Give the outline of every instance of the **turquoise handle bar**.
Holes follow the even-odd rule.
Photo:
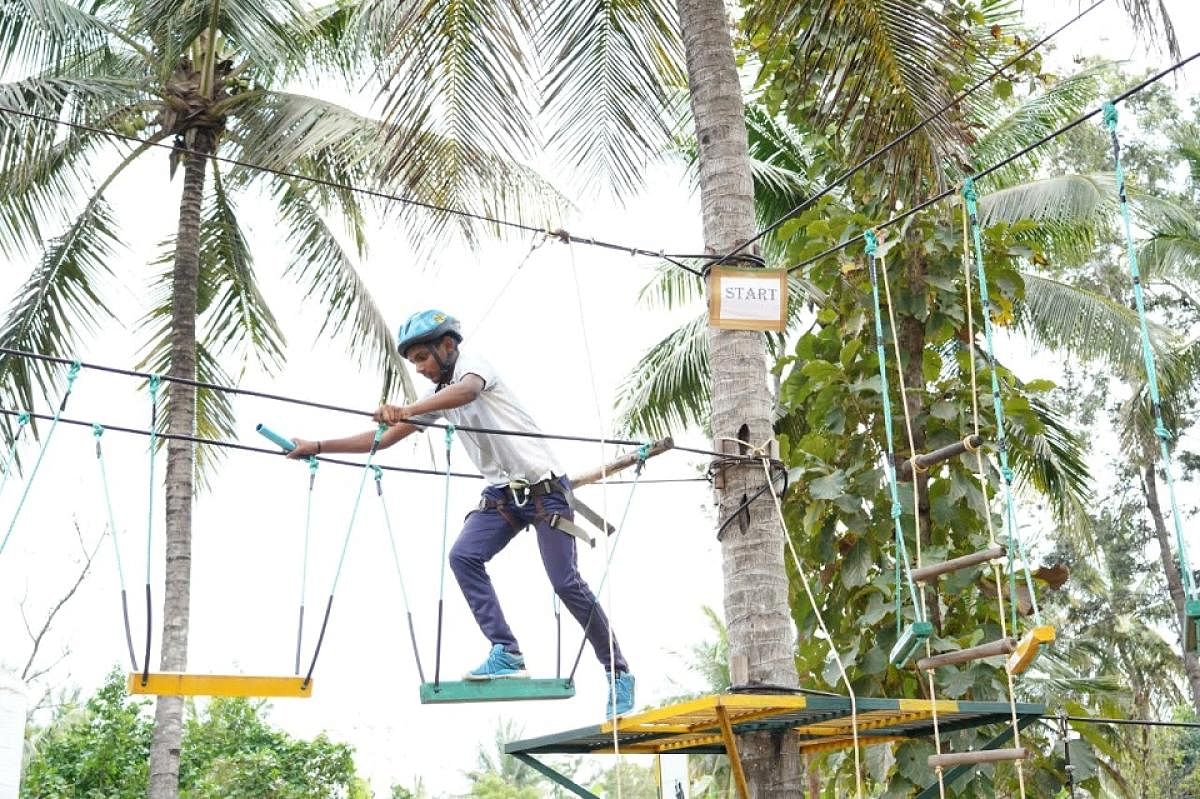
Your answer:
[[[287,452],[291,451],[295,448],[295,444],[290,440],[276,433],[262,424],[257,424],[255,430],[262,435],[283,449]]]

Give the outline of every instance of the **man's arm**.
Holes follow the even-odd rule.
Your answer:
[[[376,431],[372,430],[346,437],[316,441],[305,440],[297,438],[293,440],[296,446],[287,454],[287,458],[296,459],[321,454],[358,454],[370,452]],[[402,422],[388,427],[381,436],[378,448],[383,449],[389,447],[418,430],[416,426]]]
[[[463,406],[477,399],[485,386],[483,379],[474,373],[465,375],[462,379],[431,395],[406,406],[382,405],[375,414],[376,420],[386,424],[393,425],[424,414],[443,411]]]

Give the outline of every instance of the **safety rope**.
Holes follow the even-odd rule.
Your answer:
[[[893,520],[896,566],[896,573],[894,597],[897,637],[901,635],[903,627],[902,614],[902,587],[901,572],[903,572],[913,606],[916,621],[925,622],[924,609],[919,599],[909,566],[909,560],[901,522],[902,510],[896,472],[891,401],[886,366],[887,361],[884,346],[876,256],[878,244],[874,231],[867,230],[864,236],[874,312],[876,348],[881,385],[882,413],[885,430],[886,448],[885,469],[891,500],[890,514]]]
[[[838,667],[839,674],[846,688],[851,707],[851,732],[854,755],[856,795],[857,799],[863,799],[862,767],[859,736],[859,720],[856,693],[850,681],[842,659],[835,645],[834,640],[826,625],[819,605],[811,588],[808,576],[793,542],[783,513],[780,495],[773,490],[773,479],[770,469],[771,460],[766,451],[770,444],[758,448],[767,484],[772,487],[770,492],[780,527],[794,566],[799,576],[820,630]]]
[[[2,493],[8,477],[16,463],[16,455],[21,436],[24,431],[29,425],[31,418],[31,413],[22,411],[18,415],[18,427],[16,432],[13,437],[10,447],[5,459],[2,474],[0,474],[0,493]]]
[[[585,309],[572,238],[568,235],[564,238],[568,248],[571,271],[574,285],[581,336],[597,420],[601,435],[598,445],[600,453],[601,475],[602,518],[608,519],[608,484],[606,442],[607,421],[601,405],[588,333]],[[612,590],[610,585],[607,595],[607,618],[609,694],[615,708],[617,671],[615,667],[615,644],[613,626]],[[619,733],[614,713],[612,732],[613,750],[618,763],[617,799],[622,799],[623,787]],[[606,563],[611,563],[612,549],[607,531],[601,535]],[[601,592],[597,590],[595,600],[600,601]],[[585,626],[584,635],[588,632]]]
[[[978,383],[975,353],[975,328],[974,324],[969,227],[967,207],[964,201],[962,208],[962,261],[967,313],[972,418],[973,434],[981,438],[981,419],[978,400]],[[979,480],[983,501],[985,523],[990,547],[995,547],[997,543],[992,516],[987,470],[981,447],[975,447],[976,473]],[[1003,639],[1009,637],[1004,596],[1004,581],[999,564],[993,561],[991,568],[997,592],[999,620]],[[1005,668],[1010,718],[1015,748],[1020,748],[1020,728],[1017,715],[1014,680],[1011,672]],[[1017,760],[1017,770],[1020,798],[1025,799],[1026,793],[1023,760]],[[1015,606],[1016,598],[1014,593],[1011,601]]]
[[[115,522],[106,470],[101,447],[101,438],[104,432],[104,427],[96,423],[93,427],[93,434],[95,438],[95,450],[101,476],[103,492],[108,516],[109,528],[113,543],[115,562],[118,573],[122,610],[127,647],[132,671],[136,672],[138,668],[132,640],[125,579],[121,556],[121,551],[118,529]]]
[[[442,643],[445,574],[447,562],[447,554],[451,458],[453,438],[456,429],[454,425],[448,425],[445,430],[446,472],[444,493],[443,528],[439,578],[435,655],[434,686],[440,685],[440,670]]]
[[[406,615],[414,657],[420,681],[424,683],[425,679],[419,652],[415,627],[406,589],[404,578],[387,503],[382,487],[382,480],[383,470],[373,465],[377,495],[379,498],[394,564],[399,583],[403,605]]]
[[[315,481],[319,467],[319,462],[315,456],[311,456],[306,459],[309,469],[302,554],[302,565],[299,595],[299,604],[297,636],[294,666],[294,673],[299,676],[300,670],[306,600],[312,511]]]
[[[29,476],[26,480],[20,497],[4,538],[0,542],[0,554],[2,554],[15,528],[22,509],[44,457],[53,434],[57,426],[59,418],[65,408],[71,393],[73,386],[81,367],[77,360],[68,368],[65,390],[58,406]]]
[[[528,262],[534,253],[538,249],[550,239],[547,232],[543,231],[538,233],[531,239],[529,248],[521,259],[511,271],[507,280],[498,292],[494,294],[491,302],[482,314],[476,319],[471,335],[478,336],[489,316],[515,280],[517,276]]]
[[[148,459],[149,459],[145,565],[145,582],[144,589],[146,625],[144,638],[145,644],[141,682],[143,686],[148,684],[152,643],[152,553],[155,485],[155,464],[158,433],[157,429],[158,393],[162,380],[159,375],[151,373],[148,377],[147,384],[150,408]]]
[[[341,552],[338,560],[322,622],[310,665],[302,683],[302,688],[307,688],[311,681],[327,629],[334,597],[346,558],[351,537],[366,481],[367,475],[371,471],[372,461],[376,453],[386,425],[380,424],[376,429],[364,466],[355,499],[349,518]]]
[[[1041,616],[1027,557],[1017,523],[1012,485],[1015,474],[1009,464],[1004,412],[1001,396],[990,311],[990,304],[985,265],[983,256],[980,224],[978,218],[977,193],[973,179],[967,177],[962,190],[970,223],[979,290],[981,313],[987,346],[987,352],[996,427],[997,447],[1001,475],[1003,479],[1005,517],[1008,536],[1008,555],[1010,574],[1010,609],[1011,625],[1015,635],[1018,628],[1016,592],[1016,572],[1013,560],[1013,543],[1019,558],[1030,598],[1035,624],[1041,625]]]
[[[1172,461],[1169,444],[1173,436],[1164,423],[1155,356],[1149,334],[1144,294],[1132,230],[1118,130],[1118,113],[1114,103],[1108,102],[1103,105],[1104,122],[1110,134],[1129,270],[1136,309],[1138,314],[1141,346],[1155,424],[1154,432],[1159,442],[1160,454],[1165,474],[1180,566],[1189,600],[1198,598],[1197,588],[1191,567],[1182,526],[1182,518],[1177,503]]]
[[[572,668],[568,677],[568,681],[573,681],[587,642],[586,632],[589,628],[596,608],[599,601],[597,597],[603,590],[631,508],[634,495],[649,455],[650,444],[643,444],[638,451],[638,459],[635,469],[635,476],[630,488],[622,515],[608,552],[606,562],[590,606],[587,621],[583,626],[584,634],[576,654]]]
[[[889,325],[896,363],[897,375],[904,421],[912,468],[913,505],[916,564],[919,569],[922,564],[922,534],[919,511],[919,479],[914,427],[907,399],[907,390],[900,347],[887,267],[883,256],[877,253],[878,273],[882,275]],[[936,755],[942,754],[935,675],[933,669],[926,669],[927,687],[931,703],[931,717]],[[924,590],[918,592],[922,618],[927,617],[926,594]],[[941,767],[937,771],[939,795],[945,797],[945,787]],[[877,325],[879,321],[878,288],[873,285]],[[924,643],[927,657],[932,656],[932,647],[927,637]],[[895,596],[899,597],[899,585]],[[895,467],[893,458],[893,481]],[[890,419],[890,410],[886,412]]]

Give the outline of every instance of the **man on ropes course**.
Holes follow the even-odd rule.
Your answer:
[[[557,526],[573,518],[569,480],[543,437],[487,434],[462,430],[462,441],[469,457],[487,481],[477,510],[471,512],[449,554],[449,563],[478,626],[493,646],[483,664],[463,676],[468,680],[527,678],[524,659],[516,638],[506,620],[485,565],[528,525],[534,526],[545,571],[557,595],[578,622],[608,674],[610,688],[606,710],[608,716],[627,714],[634,704],[635,681],[609,627],[609,621],[577,567],[575,537]],[[373,418],[388,427],[379,440],[378,448],[388,447],[421,429],[420,423],[442,418],[456,427],[539,432],[533,420],[489,362],[459,349],[462,339],[458,320],[435,309],[414,313],[399,329],[397,344],[400,353],[435,387],[410,406],[380,405]],[[316,441],[297,439],[288,457],[293,459],[331,453],[370,453],[376,435],[374,430],[342,438]]]

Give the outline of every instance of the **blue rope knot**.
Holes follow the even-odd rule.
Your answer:
[[[650,455],[651,444],[645,443],[640,445],[637,451],[637,456],[640,461],[646,461]]]
[[[380,466],[372,464],[370,467],[374,473],[375,477],[374,478],[376,482],[380,482],[382,478],[382,469]]]
[[[79,360],[74,360],[69,368],[67,377],[68,385],[69,386],[73,383],[83,366]]]
[[[891,515],[893,519],[899,519],[902,514],[902,505],[898,502],[894,502],[891,507]]]
[[[865,253],[869,256],[873,256],[876,254],[878,247],[878,241],[874,229],[867,229],[863,235],[865,244],[864,249]]]
[[[311,476],[315,476],[315,475],[319,467],[319,462],[316,456],[315,455],[309,456],[307,460]]]
[[[1155,434],[1164,441],[1169,441],[1172,437],[1170,433],[1164,425],[1160,424],[1154,428]]]
[[[93,434],[97,440],[102,436],[105,430],[103,426],[98,423],[93,423],[92,428]]]
[[[447,424],[445,431],[445,443],[448,449],[451,445],[456,429],[455,425],[451,424]]]
[[[973,178],[969,177],[963,181],[962,193],[967,202],[972,205],[977,202],[978,196],[976,186]]]
[[[156,374],[151,374],[149,377],[149,382],[148,384],[151,397],[156,395],[161,383],[161,377]]]
[[[1006,466],[1001,468],[1001,473],[1004,479],[1008,483],[1012,483],[1014,476],[1014,471],[1009,467]]]
[[[31,417],[30,413],[26,411],[23,411],[18,414],[18,421],[19,425],[23,426],[29,424]]]
[[[1118,112],[1115,105],[1110,101],[1103,104],[1103,116],[1105,124],[1109,130],[1115,132],[1118,120]]]

